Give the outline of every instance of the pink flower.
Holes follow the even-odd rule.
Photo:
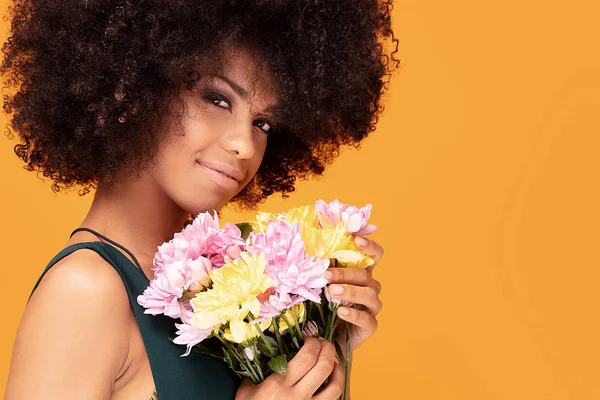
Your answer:
[[[358,236],[364,236],[372,233],[376,230],[376,226],[366,223],[370,217],[372,205],[368,204],[364,207],[360,209],[354,206],[350,206],[339,202],[338,200],[328,203],[322,200],[317,200],[315,207],[320,226],[322,227],[329,222],[335,226],[341,221],[345,224],[346,230],[349,234],[354,234]]]
[[[190,354],[191,350],[194,346],[202,341],[210,335],[213,329],[204,329],[206,330],[199,329],[192,325],[185,322],[181,324],[176,323],[175,325],[177,329],[176,336],[173,340],[174,343],[187,346],[187,350],[182,356],[186,356]]]
[[[159,247],[154,259],[154,266],[160,269],[165,262],[171,262],[174,260],[196,259],[207,254],[207,242],[210,235],[220,231],[218,216],[215,212],[213,217],[208,213],[200,213],[192,223],[187,225],[181,232],[175,233],[174,238]]]
[[[199,329],[192,324],[193,312],[193,307],[191,302],[188,299],[184,298],[180,300],[181,310],[181,319],[183,323],[180,324],[176,323],[175,325],[177,329],[176,336],[173,341],[174,343],[187,346],[187,350],[182,356],[186,356],[190,354],[192,347],[206,339],[211,333],[213,329]]]
[[[192,227],[200,232],[210,232],[213,230],[220,230],[220,225],[218,215],[216,211],[214,211],[212,216],[207,212],[201,213],[196,217],[192,223],[186,226],[186,228]]]
[[[200,213],[192,223],[187,225],[182,231],[175,234],[173,239],[159,246],[153,262],[154,277],[149,286],[142,295],[138,296],[138,303],[146,308],[145,313],[154,315],[163,314],[173,318],[179,318],[182,312],[180,300],[185,292],[193,294],[201,290],[209,284],[209,271],[223,266],[226,258],[237,258],[244,249],[245,242],[241,237],[241,231],[236,225],[228,223],[224,229],[220,229],[218,216],[215,211],[212,217],[209,213]]]
[[[179,299],[182,298],[184,292],[189,292],[193,293],[198,291],[208,284],[209,280],[208,272],[212,269],[210,261],[205,257],[201,256],[196,259],[189,259],[177,260],[177,256],[166,262],[163,262],[160,268],[155,268],[155,275],[149,286],[145,289],[144,293],[137,298],[139,304],[146,308],[145,313],[154,315],[161,314],[174,318],[181,317],[182,308]]]
[[[231,259],[239,258],[240,254],[245,249],[245,240],[241,238],[241,231],[235,224],[227,223],[222,230],[211,232],[207,240],[207,255],[211,262],[214,268],[221,268],[225,263],[225,258],[227,257]]]
[[[223,266],[225,262],[225,257],[233,258],[237,258],[244,249],[245,241],[241,237],[241,230],[234,224],[230,223],[226,223],[223,229],[220,228],[218,214],[215,212],[212,217],[209,213],[202,213],[197,216],[193,223],[188,225],[181,235],[193,246],[193,250],[198,252],[208,257],[212,264],[213,268],[219,268]],[[189,254],[193,259],[196,254]]]
[[[173,318],[179,317],[181,310],[179,302],[178,289],[173,287],[164,274],[162,274],[150,281],[150,286],[146,288],[143,294],[138,296],[137,300],[140,305],[146,308],[145,313],[153,315],[164,314]]]
[[[302,335],[305,340],[308,337],[318,337],[318,327],[316,323],[314,321],[310,320],[311,321],[307,321],[302,330]]]
[[[194,314],[193,313],[194,310],[191,301],[187,298],[183,298],[179,300],[179,301],[181,308],[181,313],[180,317],[183,322],[190,325]]]
[[[207,243],[211,236],[222,234],[216,212],[213,217],[207,213],[203,213],[181,231],[175,234],[173,239],[159,246],[153,261],[154,267],[154,277],[142,295],[138,296],[138,303],[146,308],[145,313],[154,315],[163,314],[173,318],[179,318],[183,310],[180,300],[185,292],[194,293],[199,291],[209,283],[209,271],[213,268],[210,259],[206,257],[208,247]]]
[[[261,303],[259,314],[256,320],[257,322],[280,315],[282,311],[290,308],[306,300],[299,295],[291,295],[287,293],[276,292],[278,293],[272,294],[265,301]],[[320,300],[316,302],[320,302]]]
[[[320,290],[328,283],[324,276],[329,264],[329,260],[308,256],[305,252],[305,246],[300,233],[300,226],[298,222],[292,225],[285,220],[269,222],[265,234],[254,232],[249,235],[247,251],[257,253],[261,252],[265,254],[267,265],[264,273],[274,281],[273,287],[274,291],[261,306],[260,319],[265,318],[279,314],[283,310],[305,300],[320,302]]]

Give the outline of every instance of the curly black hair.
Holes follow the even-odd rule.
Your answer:
[[[200,56],[219,57],[223,52],[223,43],[244,43],[259,51],[263,61],[271,69],[282,104],[281,115],[284,122],[277,133],[269,136],[266,153],[256,177],[235,199],[240,205],[252,208],[273,193],[280,192],[284,196],[293,191],[296,179],[322,173],[343,145],[357,145],[373,130],[382,111],[381,97],[388,84],[390,75],[400,65],[396,55],[398,44],[391,26],[392,1],[368,0],[195,0],[80,0],[13,0],[8,13],[11,24],[10,36],[2,48],[4,55],[0,70],[6,87],[13,89],[4,99],[3,109],[10,117],[7,136],[18,134],[20,141],[14,152],[26,163],[25,167],[53,180],[52,189],[56,191],[78,185],[84,195],[101,180],[110,182],[123,167],[136,171],[151,161],[158,147],[159,135],[146,127],[156,126],[167,111],[166,98],[183,82],[193,83],[199,77],[194,68]]]

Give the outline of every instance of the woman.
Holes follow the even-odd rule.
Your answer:
[[[181,349],[166,338],[171,332],[160,318],[143,314],[135,300],[152,276],[152,260],[158,245],[170,239],[193,214],[219,208],[231,201],[250,208],[277,191],[285,195],[293,190],[296,179],[320,173],[342,145],[357,145],[374,127],[381,110],[380,97],[395,61],[382,44],[386,38],[395,42],[390,23],[390,3],[371,0],[301,1],[182,1],[143,0],[136,3],[112,0],[57,1],[15,0],[11,9],[12,35],[3,48],[4,58],[0,69],[6,82],[17,90],[5,99],[4,110],[12,115],[11,128],[22,140],[14,149],[30,170],[39,171],[53,180],[53,190],[79,185],[84,193],[97,189],[91,209],[62,251],[51,261],[32,294],[17,334],[5,399],[51,399],[270,399],[337,399],[343,386],[343,370],[336,362],[334,346],[319,339],[309,339],[289,365],[286,376],[274,374],[258,386],[249,381],[240,383],[221,361],[195,352],[181,359]],[[359,304],[356,308],[340,308],[339,317],[350,324],[353,351],[376,331],[380,284],[371,276],[371,270],[332,271],[330,295]],[[379,245],[369,240],[356,244],[378,261],[383,253]]]

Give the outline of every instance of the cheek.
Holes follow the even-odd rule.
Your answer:
[[[248,172],[248,176],[243,186],[240,191],[249,184],[256,174],[263,160],[266,148],[266,138],[262,138],[262,140],[255,140],[255,152],[252,158],[246,160],[246,167]]]
[[[183,133],[185,133],[183,140],[183,145],[188,151],[201,150],[207,147],[214,142],[218,140],[218,133],[222,130],[221,123],[218,119],[205,115],[201,111],[196,110],[194,117],[185,118],[182,122]]]
[[[252,167],[253,175],[256,173],[260,166],[264,157],[267,145],[267,141],[266,137],[263,137],[256,141],[256,150],[251,162],[252,162]]]

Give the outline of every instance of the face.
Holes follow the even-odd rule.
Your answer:
[[[204,72],[193,90],[182,90],[171,103],[171,109],[183,109],[182,117],[166,120],[166,137],[158,152],[156,162],[150,171],[151,180],[175,203],[185,211],[194,214],[220,208],[245,187],[257,172],[266,148],[268,135],[272,133],[276,116],[274,112],[277,102],[277,95],[270,72],[266,67],[260,68],[261,62],[247,50],[239,48],[227,50],[223,71],[218,73]]]

